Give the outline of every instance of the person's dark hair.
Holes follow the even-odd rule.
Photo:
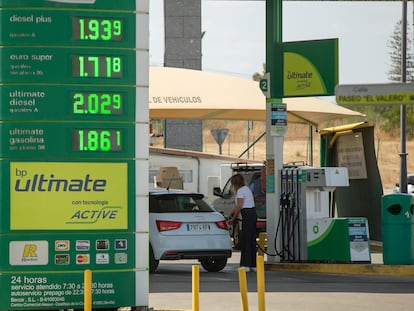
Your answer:
[[[232,176],[230,181],[232,186],[236,192],[239,188],[240,188],[245,185],[245,181],[243,175],[239,174],[236,174]]]

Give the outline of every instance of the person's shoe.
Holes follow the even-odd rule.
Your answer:
[[[256,267],[250,267],[250,272],[256,272],[257,271]]]
[[[250,268],[249,267],[241,266],[240,267],[240,268],[244,268],[246,272],[250,272]]]

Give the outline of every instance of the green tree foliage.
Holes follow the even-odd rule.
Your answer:
[[[390,81],[395,82],[401,82],[402,80],[401,71],[402,73],[402,60],[401,62],[402,54],[402,22],[399,20],[395,26],[394,31],[387,43],[387,47],[391,50],[389,54],[391,62],[389,71],[388,72],[388,77]],[[406,68],[407,70],[406,81],[410,83],[414,82],[414,62],[412,44],[412,34],[411,27],[407,24],[407,59]]]
[[[400,133],[400,105],[374,104],[376,105],[346,105],[347,108],[356,110],[367,115],[368,120],[372,120],[384,131],[393,136],[398,136]],[[388,78],[390,82],[402,82],[402,21],[398,21],[395,26],[392,34],[387,42],[387,46],[390,50],[390,68],[388,72]],[[412,39],[413,34],[408,24],[407,27],[406,82],[409,83],[414,83],[414,60],[412,44]],[[414,138],[414,107],[411,105],[406,105],[406,134],[408,138]]]
[[[252,75],[252,78],[253,80],[258,82],[262,79],[266,72],[266,65],[267,64],[263,63],[262,73],[256,72]]]
[[[393,33],[387,43],[387,46],[390,50],[390,68],[388,72],[388,79],[392,82],[402,82],[402,21],[400,20],[395,25]],[[400,105],[374,105],[374,111],[381,117],[379,126],[382,129],[395,136],[399,134],[400,120]],[[406,83],[414,83],[414,59],[412,50],[412,33],[411,29],[407,24],[407,39],[406,62]],[[412,138],[414,137],[414,110],[411,104],[406,106],[406,131],[407,137]]]

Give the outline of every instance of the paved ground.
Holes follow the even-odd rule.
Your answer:
[[[321,269],[326,266],[332,269],[333,265],[308,265],[301,264],[293,265],[283,264],[265,265],[266,275],[265,310],[270,311],[286,310],[284,311],[302,310],[317,311],[326,310],[351,311],[349,310],[403,311],[411,309],[414,303],[414,266],[388,266],[382,264],[382,252],[371,254],[372,264],[367,265],[347,264],[334,267],[332,271],[316,271],[321,273],[308,273],[314,271],[308,269]],[[179,287],[179,280],[187,273],[187,281],[190,280],[191,266],[181,267],[179,262],[164,262],[159,266],[168,265],[166,272],[151,276],[150,284],[149,305],[157,311],[166,310],[192,310],[192,297],[191,286],[187,284],[186,290]],[[227,276],[232,275],[236,283],[239,253],[235,252],[222,274],[218,273],[206,284],[200,282],[199,311],[231,311],[242,310],[241,299],[237,284],[227,283]],[[248,310],[253,311],[258,310],[258,297],[256,287],[256,273],[247,273],[248,291]],[[172,287],[157,287],[157,281],[162,277],[167,277]],[[218,289],[220,283],[225,284],[231,288]],[[269,283],[270,277],[278,284]],[[210,286],[217,286],[217,292]],[[190,265],[188,261],[182,264]]]

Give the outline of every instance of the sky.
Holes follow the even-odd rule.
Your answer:
[[[390,49],[387,45],[398,21],[402,19],[402,1],[365,2],[353,1],[283,1],[283,42],[339,38],[339,84],[353,84],[388,83],[388,71],[390,67]],[[248,79],[256,72],[262,73],[262,65],[265,61],[266,56],[265,51],[265,1],[240,1],[202,0],[202,31],[206,32],[202,40],[202,70],[236,76]],[[150,0],[150,66],[163,66],[164,47],[163,0]],[[413,9],[411,0],[408,4],[407,17],[409,26],[413,21]]]

